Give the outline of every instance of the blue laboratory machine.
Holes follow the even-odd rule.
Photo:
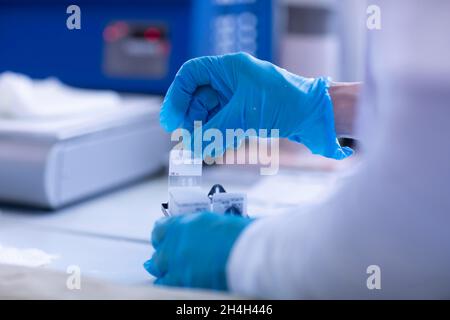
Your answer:
[[[274,0],[88,0],[69,1],[59,0],[0,0],[0,71],[8,70],[23,73],[35,78],[54,76],[68,84],[80,87],[161,94],[165,93],[177,70],[186,60],[198,56],[244,51],[269,61],[274,60]],[[75,3],[81,11],[81,29],[68,30],[65,22],[69,16],[65,9]]]

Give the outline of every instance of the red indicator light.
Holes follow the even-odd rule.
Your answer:
[[[151,41],[156,41],[160,39],[162,35],[160,30],[158,28],[152,27],[148,27],[144,32],[144,36],[146,40]]]

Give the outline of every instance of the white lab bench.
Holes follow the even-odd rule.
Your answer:
[[[152,249],[149,243],[150,234],[154,221],[162,215],[158,204],[164,199],[165,185],[165,177],[159,176],[143,182],[54,212],[20,208],[8,208],[2,207],[0,217],[0,245],[22,249],[35,248],[58,257],[47,267],[65,272],[68,266],[74,265],[79,266],[83,275],[115,281],[126,284],[141,284],[145,282],[149,282],[153,279],[147,274],[142,265],[152,254]]]
[[[162,216],[161,203],[167,201],[167,178],[164,172],[141,182],[56,211],[49,211],[16,207],[0,206],[0,246],[22,249],[36,248],[57,257],[47,268],[66,272],[67,267],[73,265],[79,266],[82,274],[125,284],[135,284],[150,283],[152,278],[144,269],[142,265],[151,255],[153,250],[149,242],[151,230],[155,221]],[[208,180],[214,181],[215,174],[212,169],[212,174],[205,174],[204,182],[208,185]],[[241,190],[245,189],[242,183],[234,183]]]
[[[142,265],[151,255],[153,250],[149,242],[150,235],[154,222],[162,216],[160,204],[167,200],[167,178],[164,172],[142,182],[56,211],[48,211],[15,207],[0,206],[0,245],[22,249],[35,248],[58,257],[47,268],[66,272],[67,267],[73,265],[79,266],[82,274],[123,284],[143,284],[152,282],[152,278],[144,269]],[[264,187],[260,179],[265,179],[271,183],[283,176],[290,180],[279,182],[280,199],[284,197],[283,192],[294,186],[297,190],[300,185],[296,179],[304,174],[300,171],[290,172],[271,177],[261,177],[256,169],[242,169],[223,166],[204,170],[203,186],[211,186],[215,183],[222,183],[228,191],[245,192],[256,190],[257,194],[249,194],[248,201],[255,203],[254,212],[271,206],[263,201],[268,198],[265,191],[261,198],[257,196]],[[329,186],[330,173],[319,173],[314,179],[310,177],[303,182],[305,190],[309,190],[313,180],[317,190],[317,186]],[[277,199],[277,190],[272,189],[271,194]],[[289,198],[282,201],[289,205]]]

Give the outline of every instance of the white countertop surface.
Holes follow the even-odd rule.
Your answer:
[[[150,235],[154,222],[162,216],[160,205],[167,200],[167,179],[164,172],[145,181],[53,212],[27,208],[0,206],[0,246],[21,249],[38,249],[56,257],[46,268],[67,272],[67,267],[74,265],[79,266],[82,273],[89,276],[125,284],[137,284],[150,283],[152,278],[141,265],[151,256],[153,250],[149,242]],[[317,200],[330,185],[330,180],[335,176],[329,173],[293,171],[283,172],[275,176],[260,177],[257,170],[222,166],[204,170],[203,186],[211,186],[215,183],[221,183],[228,191],[248,193],[249,215],[260,216],[277,212],[276,208],[281,206],[294,207],[297,196],[300,205],[309,201],[305,194],[305,190],[311,190],[311,200]],[[261,189],[272,188],[273,199],[269,200],[260,196]],[[301,198],[298,192],[293,192],[292,187],[303,188]]]

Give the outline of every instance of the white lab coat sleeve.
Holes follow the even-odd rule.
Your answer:
[[[436,185],[421,184],[426,175],[418,175],[418,180],[412,180],[410,175],[392,169],[368,171],[364,169],[349,179],[344,187],[324,204],[274,217],[263,218],[251,225],[239,238],[231,254],[228,266],[229,288],[234,292],[249,296],[282,298],[449,298],[450,268],[450,236],[448,230],[450,223],[450,204],[445,195],[449,187],[449,183],[434,175]],[[381,270],[381,290],[369,290],[367,283],[370,275],[366,272],[372,265]],[[381,163],[379,169],[387,163]],[[450,178],[447,173],[445,179]]]
[[[377,108],[376,133],[367,148],[364,161],[359,169],[344,181],[335,194],[322,204],[276,216],[263,218],[253,223],[240,235],[231,252],[227,266],[228,285],[231,291],[249,296],[280,298],[450,298],[450,198],[448,194],[450,187],[450,125],[450,91],[450,43],[439,41],[438,30],[450,30],[450,20],[444,16],[450,9],[450,2],[446,1],[378,1],[382,11],[382,29],[371,46],[379,52],[373,55],[374,87],[369,89],[375,93]]]

